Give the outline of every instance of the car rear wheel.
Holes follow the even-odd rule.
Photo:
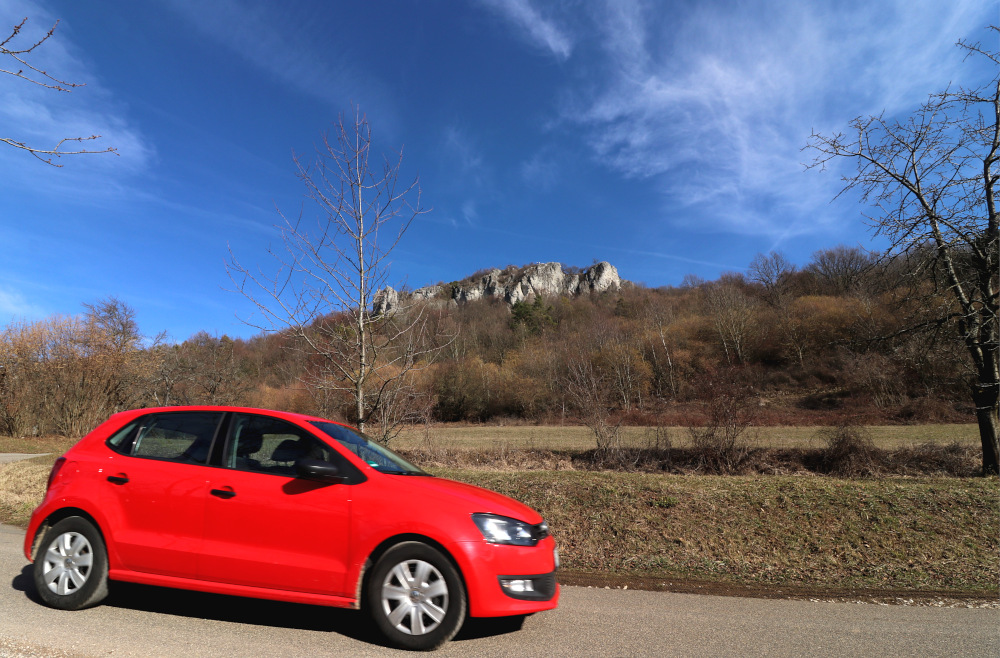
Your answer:
[[[466,593],[459,574],[450,561],[436,549],[420,542],[406,542],[392,547],[379,559],[370,575],[365,595],[366,607],[379,631],[393,644],[404,649],[431,650],[441,646],[456,634],[464,620],[466,609]]]
[[[77,610],[95,605],[105,598],[108,592],[107,578],[108,566],[106,549],[101,535],[89,521],[80,517],[69,517],[58,522],[46,531],[35,560],[33,572],[35,585],[39,595],[46,604],[55,608],[67,610]]]

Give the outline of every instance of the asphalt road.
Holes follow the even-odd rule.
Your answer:
[[[47,455],[52,453],[0,453],[0,464],[13,462]]]
[[[474,620],[437,655],[544,656],[676,656],[732,655],[763,656],[867,656],[890,655],[949,656],[1000,656],[1000,610],[921,607],[749,599],[637,591],[564,587],[559,609],[527,618],[520,629]],[[325,655],[378,656],[399,653],[379,644],[356,612],[309,606],[244,599],[113,583],[110,598],[100,607],[78,612],[55,611],[37,602],[29,566],[21,554],[22,530],[0,524],[0,656],[284,656]]]

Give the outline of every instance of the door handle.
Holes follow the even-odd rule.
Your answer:
[[[118,475],[107,476],[107,481],[117,485],[122,485],[128,483],[129,479],[126,474],[122,473]]]
[[[236,492],[231,489],[211,489],[210,493],[215,496],[224,499],[228,499],[232,498],[236,496]]]

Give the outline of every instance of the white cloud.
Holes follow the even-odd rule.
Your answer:
[[[472,224],[478,217],[478,213],[476,203],[474,199],[468,199],[461,204],[461,213],[467,224]]]
[[[548,51],[561,60],[567,60],[573,52],[573,39],[551,19],[543,17],[539,10],[532,4],[531,0],[481,0],[482,4],[490,8],[505,18],[525,40]]]
[[[18,292],[0,287],[0,320],[5,325],[14,320],[21,319],[33,319],[38,318],[44,315],[44,311],[40,306],[28,301]]]
[[[259,68],[303,94],[320,100],[341,111],[351,102],[356,103],[385,131],[395,122],[392,112],[391,94],[381,83],[356,65],[350,53],[342,52],[337,56],[321,56],[331,47],[337,48],[340,31],[350,29],[350,25],[326,21],[327,11],[321,6],[306,6],[294,11],[279,3],[256,0],[215,0],[207,3],[200,0],[167,0],[167,4],[206,37],[218,41]]]
[[[0,144],[0,161],[5,171],[5,183],[28,187],[64,185],[77,181],[79,191],[93,187],[95,176],[101,176],[102,186],[113,186],[121,179],[145,170],[155,155],[155,149],[129,120],[126,111],[110,91],[102,86],[96,72],[90,69],[85,57],[77,51],[70,38],[71,32],[67,24],[59,24],[51,37],[24,57],[34,67],[49,72],[55,79],[81,85],[67,92],[34,84],[12,75],[0,75],[0,136],[40,149],[53,149],[64,139],[99,135],[100,139],[64,143],[61,148],[65,151],[83,149],[97,152],[113,146],[119,155],[102,154],[66,156],[52,160],[66,169],[60,177],[40,179],[38,172],[48,165],[35,161],[26,151]],[[56,17],[41,5],[14,0],[0,0],[0,30],[5,38],[13,26],[28,18],[21,33],[8,44],[8,48],[25,48],[38,41],[56,22]],[[0,60],[0,67],[15,71],[24,67],[8,56]],[[32,74],[33,79],[46,81],[40,74]]]
[[[611,3],[591,16],[600,43],[589,91],[579,91],[563,107],[563,119],[576,130],[580,125],[596,159],[626,177],[653,180],[673,202],[700,208],[706,220],[738,232],[785,237],[823,228],[822,214],[809,210],[827,205],[839,183],[834,176],[803,175],[801,163],[810,157],[800,152],[813,129],[823,132],[842,129],[853,116],[883,110],[909,112],[931,92],[941,89],[960,73],[962,57],[953,42],[984,26],[990,17],[980,4],[971,0],[951,3],[899,0],[893,3],[850,3],[827,9],[774,2],[748,7],[700,3],[667,15],[661,6],[633,2]]]
[[[483,156],[470,135],[464,130],[455,126],[447,126],[444,131],[444,137],[443,141],[446,155],[457,164],[460,171],[466,175],[477,176],[482,169],[484,164]]]
[[[529,186],[544,189],[550,189],[559,178],[559,167],[555,159],[540,151],[520,165],[520,174],[523,181]]]

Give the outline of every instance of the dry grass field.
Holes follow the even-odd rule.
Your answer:
[[[427,447],[454,449],[479,449],[492,447],[527,448],[550,450],[585,450],[595,447],[593,433],[585,426],[571,426],[434,424],[429,426],[418,425],[406,428],[391,444],[392,448],[409,449]],[[974,447],[979,445],[978,427],[974,424],[928,424],[918,425],[867,426],[876,447],[887,449],[931,443],[940,444],[956,443]],[[818,436],[821,427],[778,426],[753,428],[755,446],[769,448],[804,448],[817,447],[822,443]],[[34,437],[16,438],[0,436],[0,452],[31,453],[62,453],[78,439],[61,437]],[[656,427],[622,427],[624,446],[646,448],[654,438]],[[683,427],[661,427],[675,447],[684,447],[690,444],[688,429]]]
[[[411,449],[429,445],[440,448],[465,448],[476,449],[501,446],[555,450],[585,450],[595,447],[594,434],[585,426],[546,426],[524,425],[500,426],[439,424],[428,426],[415,426],[408,428],[390,445],[394,448]],[[979,446],[978,427],[974,424],[929,424],[923,425],[872,426],[867,427],[876,446],[887,449],[931,443]],[[804,448],[817,447],[822,443],[817,434],[821,427],[781,427],[753,428],[755,446],[770,448]],[[629,447],[647,447],[653,439],[656,428],[644,427],[623,427],[623,444]],[[687,428],[681,427],[662,428],[676,448],[689,445],[690,439]]]

